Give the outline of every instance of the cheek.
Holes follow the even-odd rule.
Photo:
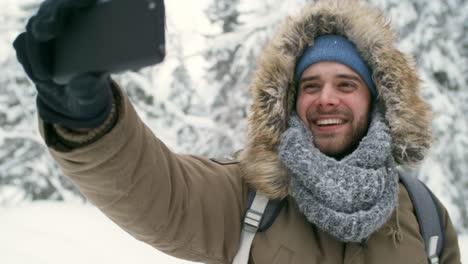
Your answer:
[[[353,98],[346,103],[351,110],[353,114],[355,120],[367,120],[368,118],[369,113],[370,109],[370,104],[369,100],[365,100],[368,98]]]
[[[296,112],[302,121],[307,124],[308,123],[307,121],[306,114],[310,106],[310,105],[304,97],[300,97],[297,99],[296,106]]]

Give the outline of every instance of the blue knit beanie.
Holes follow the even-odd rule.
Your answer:
[[[377,95],[377,91],[373,82],[371,72],[364,60],[360,56],[354,44],[345,37],[337,35],[323,35],[316,38],[314,44],[308,47],[298,61],[296,65],[295,74],[294,78],[297,83],[299,81],[304,71],[312,64],[322,61],[335,61],[346,65],[356,71],[366,83],[374,99]]]

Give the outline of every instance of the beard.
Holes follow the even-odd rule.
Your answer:
[[[321,111],[308,112],[307,117],[309,124],[313,124],[313,120],[316,120],[316,116],[321,115],[335,115],[343,117],[347,122],[348,126],[345,131],[335,132],[321,132],[319,133],[310,127],[311,133],[312,131],[314,145],[324,154],[335,159],[340,160],[355,150],[367,132],[369,124],[369,119],[368,115],[364,115],[355,120],[355,118],[351,112],[345,109],[337,109],[337,110],[325,112]]]

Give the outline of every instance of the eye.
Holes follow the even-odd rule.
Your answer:
[[[320,85],[317,83],[307,83],[302,86],[302,90],[305,92],[309,93],[314,92],[320,89]]]
[[[355,83],[347,81],[343,81],[345,82],[340,82],[338,85],[339,88],[345,91],[355,91],[353,90],[357,89],[357,85]]]

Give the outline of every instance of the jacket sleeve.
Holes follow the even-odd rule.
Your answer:
[[[246,189],[241,179],[238,164],[222,164],[197,156],[174,154],[146,127],[136,113],[129,100],[118,88],[118,94],[116,102],[118,114],[117,121],[112,129],[98,140],[82,147],[64,150],[57,141],[52,139],[54,135],[53,127],[42,122],[40,128],[49,146],[50,152],[63,171],[79,188],[86,197],[112,220],[136,238],[147,243],[168,254],[193,261],[212,263],[231,263],[238,247],[246,194]]]
[[[438,199],[437,201],[438,205],[441,210],[442,214],[443,222],[445,229],[445,236],[444,247],[442,250],[442,255],[440,261],[441,264],[461,264],[461,259],[459,246],[457,234],[455,229],[451,221],[448,213],[446,209]]]

